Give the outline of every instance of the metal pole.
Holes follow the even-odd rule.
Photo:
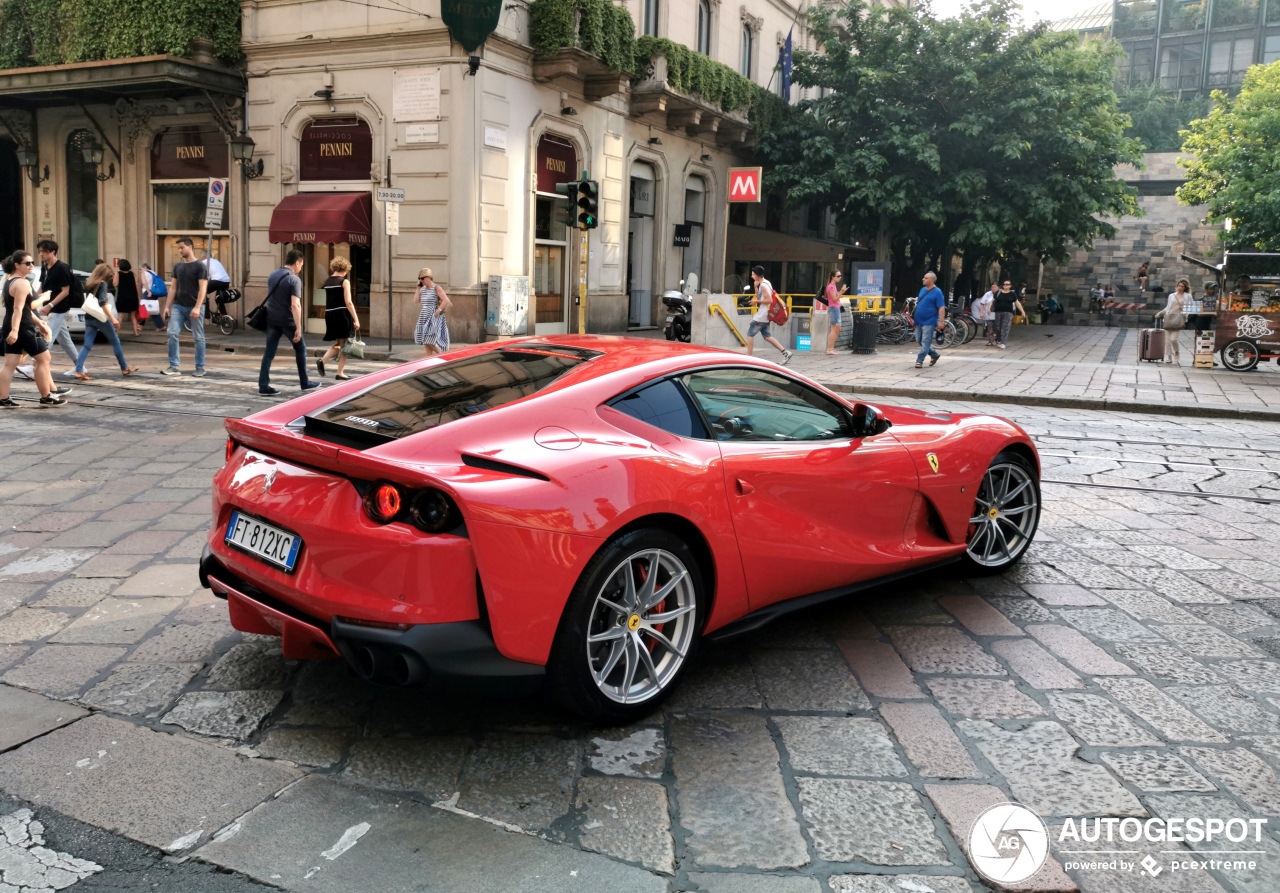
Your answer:
[[[387,239],[387,280],[388,302],[388,353],[389,357],[393,350],[393,310],[392,259],[392,237],[388,232]],[[389,189],[391,186],[391,157],[386,155],[386,167],[385,184]]]
[[[579,299],[578,326],[578,334],[586,335],[585,317],[586,313],[589,240],[589,231],[583,227],[580,231]]]

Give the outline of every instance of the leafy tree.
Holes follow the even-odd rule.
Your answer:
[[[1231,217],[1234,227],[1220,236],[1230,250],[1280,251],[1280,130],[1280,62],[1249,68],[1239,95],[1233,100],[1220,90],[1212,93],[1213,108],[1207,117],[1193,121],[1184,133],[1183,151],[1188,157],[1178,161],[1188,170],[1188,178],[1176,193],[1180,202],[1190,205],[1207,204],[1209,221],[1219,222]]]
[[[1075,34],[1048,32],[1043,24],[1024,30],[1018,25],[1016,0],[987,0],[954,19],[938,20],[926,5],[906,7],[869,6],[864,0],[845,0],[841,6],[819,5],[809,15],[818,51],[797,54],[795,81],[824,94],[799,104],[808,114],[786,116],[761,142],[761,155],[773,165],[771,180],[795,203],[814,202],[833,207],[846,228],[865,234],[886,230],[892,241],[899,293],[913,287],[925,266],[946,267],[955,252],[964,258],[963,282],[978,265],[1028,252],[1044,258],[1065,258],[1070,244],[1089,246],[1095,237],[1115,235],[1105,218],[1137,213],[1135,193],[1113,176],[1116,163],[1140,163],[1140,144],[1122,134],[1128,121],[1118,108],[1112,84],[1116,46],[1095,41],[1081,46]]]
[[[1163,91],[1155,83],[1131,86],[1117,92],[1119,110],[1130,117],[1131,123],[1125,134],[1144,143],[1146,151],[1161,152],[1178,151],[1181,147],[1180,131],[1186,128],[1192,120],[1204,116],[1210,108],[1206,97],[1199,95],[1185,99],[1176,94]]]

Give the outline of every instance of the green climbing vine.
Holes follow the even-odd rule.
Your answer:
[[[608,0],[535,0],[530,6],[531,36],[536,55],[545,58],[566,47],[576,47],[597,56],[614,71],[631,73],[635,67],[635,26],[627,9]]]
[[[0,44],[0,68],[44,66],[162,54],[189,57],[192,38],[205,38],[211,40],[215,57],[232,65],[240,60],[240,0],[184,0],[176,6],[173,0],[4,0],[0,7],[0,32],[5,36]]]

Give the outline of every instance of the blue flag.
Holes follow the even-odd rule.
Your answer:
[[[792,32],[789,31],[780,54],[781,84],[781,95],[785,102],[789,103],[791,90],[792,60]]]

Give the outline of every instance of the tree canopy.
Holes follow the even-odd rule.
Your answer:
[[[1228,250],[1280,251],[1280,127],[1280,62],[1248,69],[1240,93],[1233,99],[1218,90],[1212,94],[1213,108],[1207,117],[1190,122],[1182,149],[1186,156],[1179,161],[1189,173],[1176,195],[1183,204],[1208,206],[1208,220],[1216,222],[1232,219],[1232,229],[1221,234]]]
[[[796,53],[794,80],[804,87],[820,88],[819,96],[799,103],[804,114],[788,116],[774,133],[762,136],[761,152],[772,165],[772,184],[787,190],[790,202],[826,204],[854,233],[871,234],[886,230],[891,238],[898,281],[911,281],[927,265],[944,266],[954,252],[963,255],[966,267],[1028,252],[1043,258],[1065,258],[1070,243],[1089,246],[1095,237],[1115,235],[1105,218],[1137,213],[1135,193],[1114,176],[1114,165],[1141,162],[1141,144],[1123,135],[1129,119],[1119,111],[1113,87],[1115,44],[1079,41],[1075,34],[1020,27],[1014,0],[986,0],[953,19],[937,19],[926,6],[874,7],[861,0],[845,0],[840,6],[818,5],[809,14],[817,51]]]
[[[1119,109],[1132,120],[1125,134],[1140,140],[1148,152],[1177,152],[1182,146],[1181,131],[1187,128],[1191,120],[1205,116],[1209,108],[1207,97],[1200,95],[1183,98],[1178,94],[1163,90],[1156,84],[1139,84],[1118,91]]]

